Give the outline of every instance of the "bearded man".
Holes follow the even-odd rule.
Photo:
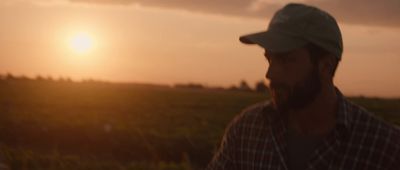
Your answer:
[[[400,168],[400,130],[396,127],[379,119],[364,109],[348,101],[334,85],[333,80],[337,66],[342,57],[343,45],[340,29],[334,17],[322,10],[308,5],[290,3],[275,13],[266,31],[247,35],[240,37],[240,41],[246,44],[256,44],[265,49],[265,57],[269,65],[266,77],[270,82],[269,86],[271,101],[259,103],[248,108],[234,118],[226,130],[220,147],[207,167],[210,170],[335,170],[364,169],[383,169],[394,170]]]

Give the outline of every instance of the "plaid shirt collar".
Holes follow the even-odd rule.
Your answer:
[[[336,127],[338,128],[342,128],[349,129],[351,125],[351,118],[348,112],[348,109],[349,101],[346,100],[341,92],[336,88],[335,87],[337,96],[338,104],[338,109],[336,115]],[[268,120],[269,123],[274,126],[280,123],[286,123],[280,121],[284,121],[283,115],[278,112],[270,105],[266,107],[265,107],[263,112],[268,114],[269,115],[265,115]],[[272,117],[271,115],[272,112]]]
[[[336,124],[339,128],[341,126],[347,129],[350,129],[351,123],[351,118],[349,114],[349,112],[347,108],[349,108],[349,102],[346,100],[345,99],[341,92],[337,89],[336,88],[338,99],[338,108],[337,115]]]
[[[400,149],[400,134],[399,130],[377,119],[366,110],[346,100],[337,89],[338,103],[336,118],[336,124],[332,131],[322,139],[309,158],[307,162],[307,170],[314,170],[325,169],[334,170],[339,169],[343,170],[348,169],[398,169],[399,165]],[[288,170],[287,133],[288,135],[287,124],[283,116],[274,111],[270,103],[264,102],[249,108],[236,117],[228,127],[223,139],[219,150],[207,169],[214,170],[229,170],[236,169],[240,170],[251,169],[279,169]]]
[[[348,108],[349,104],[340,91],[336,88],[337,97],[338,101],[338,107],[336,115],[336,124],[332,132],[327,137],[323,142],[323,144],[319,147],[317,152],[321,153],[317,155],[324,155],[316,158],[310,163],[319,161],[317,160],[322,160],[328,158],[334,154],[334,149],[340,145],[341,138],[345,138],[349,129],[351,128],[351,118],[349,114]],[[267,122],[271,125],[271,129],[272,139],[276,149],[279,154],[280,160],[285,169],[288,169],[287,164],[287,142],[286,138],[288,132],[286,119],[270,105],[264,108],[264,113],[269,113],[270,117],[269,118],[267,114]]]

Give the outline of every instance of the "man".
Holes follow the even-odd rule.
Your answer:
[[[400,130],[384,122],[362,108],[346,100],[338,89],[334,86],[333,79],[337,65],[341,59],[343,49],[341,32],[334,18],[327,13],[317,8],[301,4],[288,4],[274,15],[266,31],[240,37],[241,42],[248,44],[257,44],[265,49],[265,58],[270,63],[266,76],[270,83],[271,102],[260,103],[246,109],[232,121],[226,130],[221,146],[208,166],[208,170],[271,170],[312,170],[385,169],[395,170],[400,168]]]

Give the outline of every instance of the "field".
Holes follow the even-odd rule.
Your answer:
[[[0,85],[0,160],[13,170],[38,169],[51,170],[74,169],[175,169],[201,169],[206,165],[218,145],[226,124],[231,120],[233,116],[252,103],[268,99],[268,95],[253,92],[218,90],[173,88],[164,86],[86,82],[87,83],[22,80],[1,80]],[[384,99],[359,97],[350,99],[365,107],[390,122],[400,125],[400,99]]]

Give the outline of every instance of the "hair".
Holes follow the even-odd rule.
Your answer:
[[[334,77],[339,61],[337,58],[332,55],[329,55],[332,53],[319,46],[312,43],[310,43],[306,45],[306,47],[309,52],[311,60],[315,66],[316,65],[317,65],[322,58],[327,57],[334,57],[334,64],[332,69],[331,72],[332,77]]]

